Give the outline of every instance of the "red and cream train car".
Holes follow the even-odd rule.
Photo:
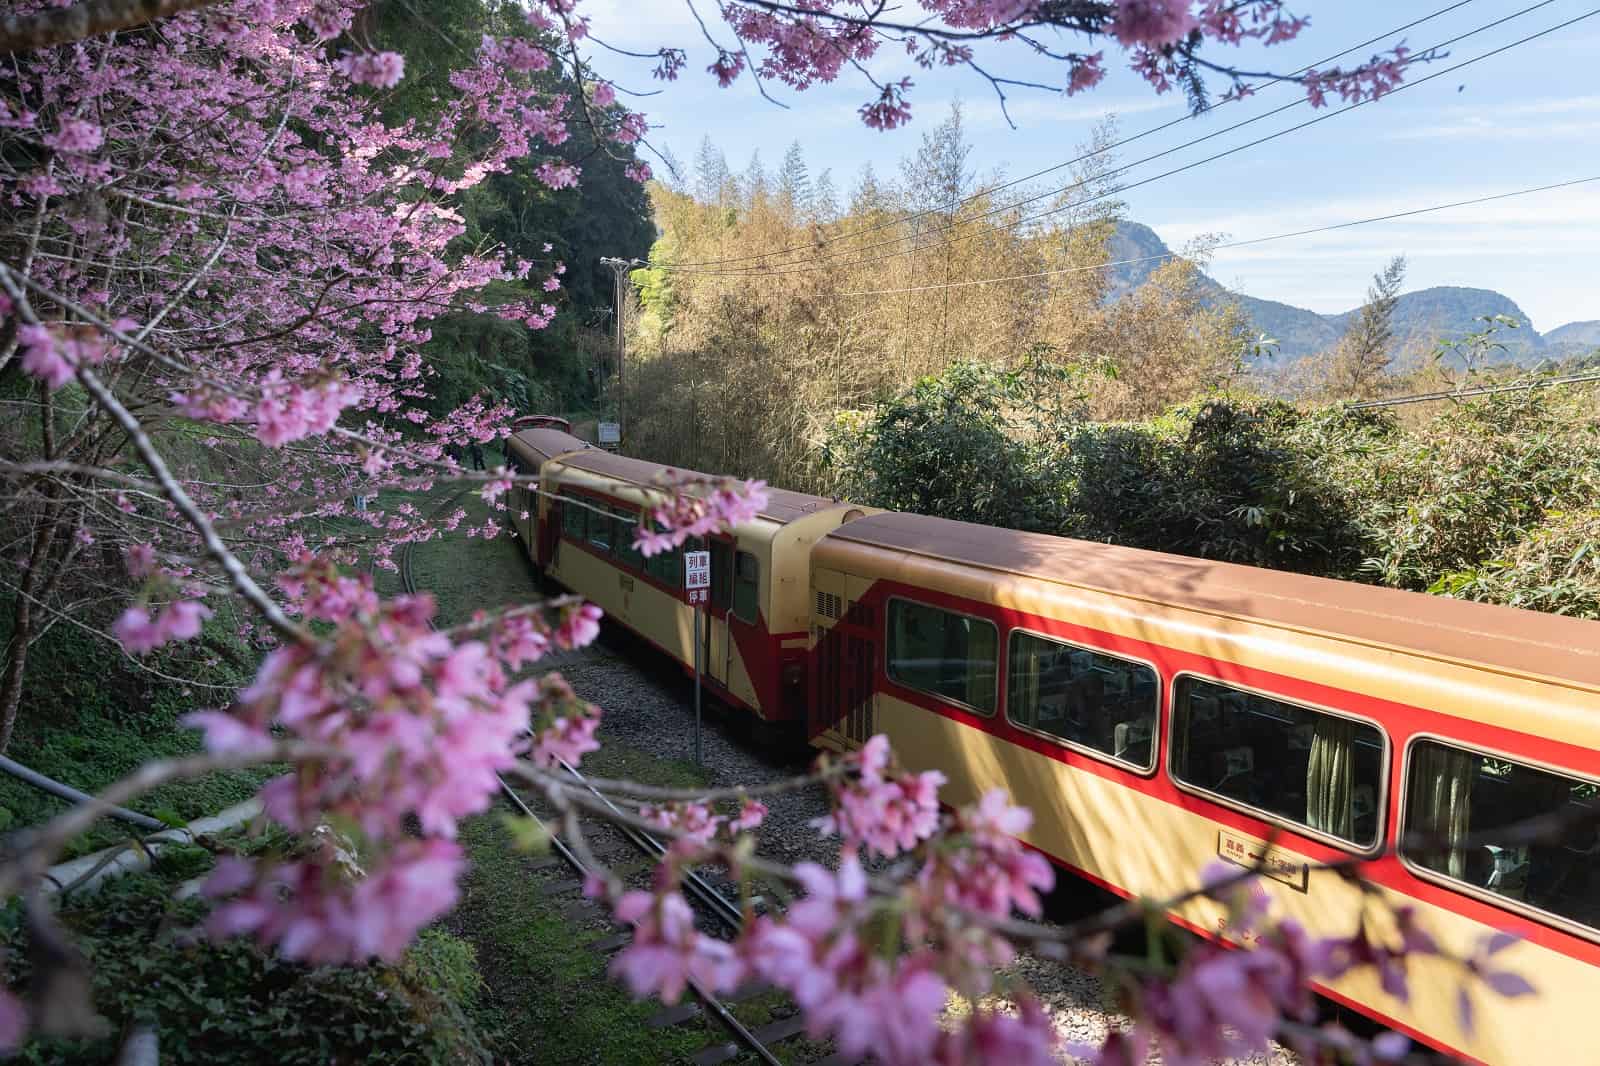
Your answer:
[[[1600,1062],[1585,1011],[1600,995],[1600,839],[1593,820],[1572,819],[1562,839],[1526,844],[1503,831],[1532,817],[1600,804],[1600,623],[848,505],[776,490],[763,516],[711,542],[714,587],[702,658],[712,691],[771,725],[804,720],[812,743],[841,750],[882,731],[908,767],[944,771],[946,801],[959,805],[998,785],[1036,814],[1025,840],[1061,866],[1123,896],[1167,897],[1191,887],[1204,864],[1218,857],[1248,866],[1266,852],[1267,885],[1280,908],[1320,935],[1343,935],[1389,914],[1321,864],[1372,857],[1362,871],[1392,905],[1415,907],[1427,928],[1455,953],[1467,953],[1489,930],[1512,929],[1524,939],[1495,960],[1533,980],[1539,996],[1513,1000],[1477,992],[1474,1030],[1458,1026],[1459,967],[1416,959],[1409,1003],[1390,998],[1366,972],[1329,984],[1324,994],[1432,1046],[1488,1064]],[[513,495],[519,534],[545,572],[686,665],[693,652],[677,554],[645,562],[626,548],[649,486],[666,468],[596,450],[553,428],[518,432],[509,447],[517,467],[540,473],[541,498]],[[1222,910],[1202,899],[1171,916],[1196,933],[1226,936]],[[1463,844],[1394,856],[1402,832]]]
[[[694,657],[692,614],[684,599],[681,551],[645,559],[631,548],[636,524],[668,467],[612,454],[555,429],[535,428],[512,435],[508,448],[518,472],[539,472],[539,494],[514,489],[511,506],[517,531],[546,576],[600,606],[607,614],[688,668]],[[870,512],[818,496],[773,489],[761,514],[732,531],[705,539],[711,560],[711,589],[702,624],[700,658],[704,683],[720,701],[748,712],[758,733],[798,732],[804,719],[810,619],[809,551],[828,530]]]
[[[1513,1000],[1476,993],[1477,1025],[1466,1033],[1457,1022],[1461,969],[1428,958],[1414,962],[1411,1002],[1397,1002],[1366,972],[1321,988],[1326,995],[1437,1048],[1488,1063],[1600,1062],[1600,1043],[1583,1019],[1600,994],[1600,840],[1593,820],[1553,841],[1529,845],[1495,832],[1527,818],[1600,803],[1600,623],[912,515],[881,513],[833,530],[812,550],[815,661],[811,729],[815,742],[840,749],[882,731],[909,767],[944,771],[952,805],[999,785],[1036,814],[1026,841],[1063,866],[1123,896],[1170,897],[1193,885],[1202,866],[1216,857],[1247,865],[1268,850],[1266,883],[1280,909],[1321,935],[1345,935],[1388,914],[1322,863],[1383,854],[1362,871],[1392,905],[1414,907],[1445,946],[1464,955],[1491,930],[1512,929],[1525,939],[1495,959],[1533,981],[1539,996]],[[1171,917],[1196,932],[1224,935],[1225,913],[1200,900]],[[1391,851],[1402,831],[1465,844],[1425,855]]]

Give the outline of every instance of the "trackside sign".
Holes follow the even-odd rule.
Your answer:
[[[687,602],[691,604],[704,604],[708,602],[708,592],[711,582],[710,551],[686,551],[684,555],[684,565],[685,589],[687,593]]]

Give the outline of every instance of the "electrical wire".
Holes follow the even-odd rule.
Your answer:
[[[1566,181],[1349,221],[1216,245],[1213,250],[1226,250],[1344,229],[1545,192],[1600,181],[1600,174]],[[1103,270],[1114,267],[1166,261],[1182,257],[1169,253],[1112,261],[1102,264],[1062,268],[1000,277],[894,288],[850,291],[837,294],[842,297],[888,295],[960,288]]]
[[[1241,96],[1229,96],[1200,111],[1186,114],[1067,160],[970,195],[895,218],[828,237],[818,242],[781,248],[773,251],[717,259],[680,263],[678,267],[698,267],[721,266],[784,255],[796,251],[813,251],[817,248],[950,210],[1115,150],[1202,116],[1245,98]],[[1475,0],[1458,0],[1452,4],[1284,75],[1275,85],[1294,79],[1334,61],[1465,6]]]
[[[1600,372],[1588,374],[1542,379],[1532,381],[1489,386],[1481,386],[1459,390],[1442,390],[1429,393],[1360,402],[1349,404],[1347,409],[1369,409],[1446,399],[1455,399],[1556,386],[1600,381]]]
[[[1078,209],[1101,200],[1180,174],[1329,120],[1371,103],[1440,78],[1600,14],[1600,7],[1585,13],[1435,72],[1415,81],[1401,84],[1382,97],[1361,100],[1259,138],[1137,181],[1116,187],[1091,197],[1023,217],[1010,225],[1018,226],[1057,214],[1065,210]],[[822,265],[808,266],[802,263],[778,264],[776,268],[760,268],[731,271],[681,270],[672,264],[654,263],[652,268],[688,275],[748,277],[768,277],[869,265],[910,254],[941,251],[961,241],[985,235],[986,229],[955,236],[926,249],[912,249],[841,263],[828,263],[834,256],[823,256],[807,261]],[[1011,205],[953,224],[948,229],[969,225],[999,212],[1014,210],[1017,204]],[[1299,101],[1190,143],[1213,137],[1294,106],[1300,106]],[[911,235],[852,250],[858,252],[901,242],[917,235]],[[1112,172],[1117,174],[1171,152],[1166,152],[1136,162]],[[1048,192],[1023,203],[1036,201],[1073,188],[1069,187]],[[1480,32],[1488,26],[1470,32]]]

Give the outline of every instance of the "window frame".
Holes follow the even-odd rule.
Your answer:
[[[616,559],[619,567],[633,574],[644,574],[646,559],[632,547],[634,536],[631,530],[635,529],[643,516],[638,506],[624,501],[620,503],[612,502],[608,505],[614,541],[609,552],[610,556]]]
[[[1409,737],[1404,749],[1397,819],[1396,856],[1407,871],[1417,878],[1504,911],[1556,928],[1561,931],[1594,942],[1600,942],[1600,929],[1455,878],[1420,864],[1409,856],[1404,844],[1413,750],[1418,743],[1431,742],[1468,754],[1496,759],[1578,781],[1600,786],[1600,777],[1524,756],[1516,755],[1435,732],[1418,732]]]
[[[1161,754],[1165,731],[1162,727],[1163,694],[1166,682],[1160,667],[1152,660],[1127,655],[1110,653],[1096,647],[1061,638],[1048,633],[1026,627],[1013,627],[1007,631],[1001,657],[1005,669],[1007,698],[1001,711],[1005,722],[1021,732],[1042,738],[1068,749],[1102,761],[1120,769],[1148,778],[1156,774],[1162,763]],[[1151,758],[1148,766],[1142,767],[1090,746],[1072,741],[1050,732],[1016,722],[1009,714],[1011,640],[1018,634],[1044,640],[1062,646],[1145,667],[1154,673],[1156,684],[1152,723]]]
[[[892,595],[886,598],[883,614],[883,656],[882,663],[885,679],[899,687],[951,705],[983,718],[992,719],[1003,713],[1003,652],[1005,647],[999,625],[992,620],[969,612],[954,610],[906,596]],[[900,602],[942,612],[949,615],[971,619],[989,626],[995,633],[996,663],[994,690],[995,709],[986,711],[964,701],[905,683],[894,676],[890,667],[890,620],[895,602]]]
[[[588,509],[578,498],[567,494],[557,496],[562,508],[562,537],[578,544],[588,544]],[[571,519],[582,518],[582,532],[576,532],[571,527]]]
[[[609,558],[616,556],[615,544],[617,533],[615,517],[609,499],[598,502],[589,502],[585,504],[587,511],[585,544],[595,553]],[[605,523],[607,538],[604,543],[595,539],[597,519]]]
[[[1208,802],[1244,813],[1297,834],[1349,853],[1365,857],[1381,856],[1386,846],[1388,819],[1391,798],[1394,745],[1388,730],[1375,718],[1307,701],[1287,698],[1279,694],[1192,670],[1179,670],[1171,678],[1168,702],[1168,743],[1165,764],[1169,778],[1180,791],[1203,798]],[[1373,844],[1365,846],[1313,828],[1304,823],[1225,796],[1181,779],[1174,768],[1177,698],[1184,678],[1191,678],[1302,709],[1370,726],[1377,730],[1383,743],[1379,773],[1379,795],[1375,798],[1377,831]]]

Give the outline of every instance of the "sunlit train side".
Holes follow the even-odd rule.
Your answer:
[[[683,591],[682,552],[670,552],[646,560],[631,548],[635,525],[650,499],[647,489],[671,473],[668,467],[611,454],[554,429],[536,428],[514,434],[507,448],[519,473],[539,472],[538,496],[523,489],[512,494],[513,523],[534,561],[548,578],[576,592],[688,669],[694,658],[692,615]],[[746,711],[757,731],[778,732],[792,726],[797,736],[804,716],[810,617],[809,557],[813,544],[831,529],[868,512],[827,498],[771,489],[768,504],[755,519],[703,543],[711,558],[711,587],[703,615],[700,663],[707,690],[726,704]]]
[[[1600,803],[1600,623],[904,514],[880,513],[832,530],[812,551],[813,669],[808,731],[817,745],[842,749],[883,731],[907,765],[946,773],[945,800],[959,805],[998,785],[1036,814],[1025,840],[1065,868],[1123,896],[1175,896],[1214,858],[1250,865],[1271,842],[1266,883],[1281,910],[1321,935],[1348,934],[1358,928],[1364,899],[1350,883],[1313,865],[1379,855],[1405,830],[1476,845],[1378,859],[1363,870],[1390,904],[1413,907],[1450,952],[1467,955],[1490,930],[1512,929],[1525,939],[1495,958],[1535,983],[1539,996],[1512,1000],[1477,991],[1474,1030],[1458,1025],[1459,967],[1428,959],[1413,962],[1410,1003],[1386,995],[1368,973],[1332,982],[1325,994],[1425,1043],[1480,1062],[1596,1062],[1588,1011],[1600,996],[1600,840],[1591,821],[1555,842],[1525,845],[1495,831],[1529,817]],[[1201,900],[1171,915],[1179,924],[1206,935],[1226,935],[1222,910]]]

